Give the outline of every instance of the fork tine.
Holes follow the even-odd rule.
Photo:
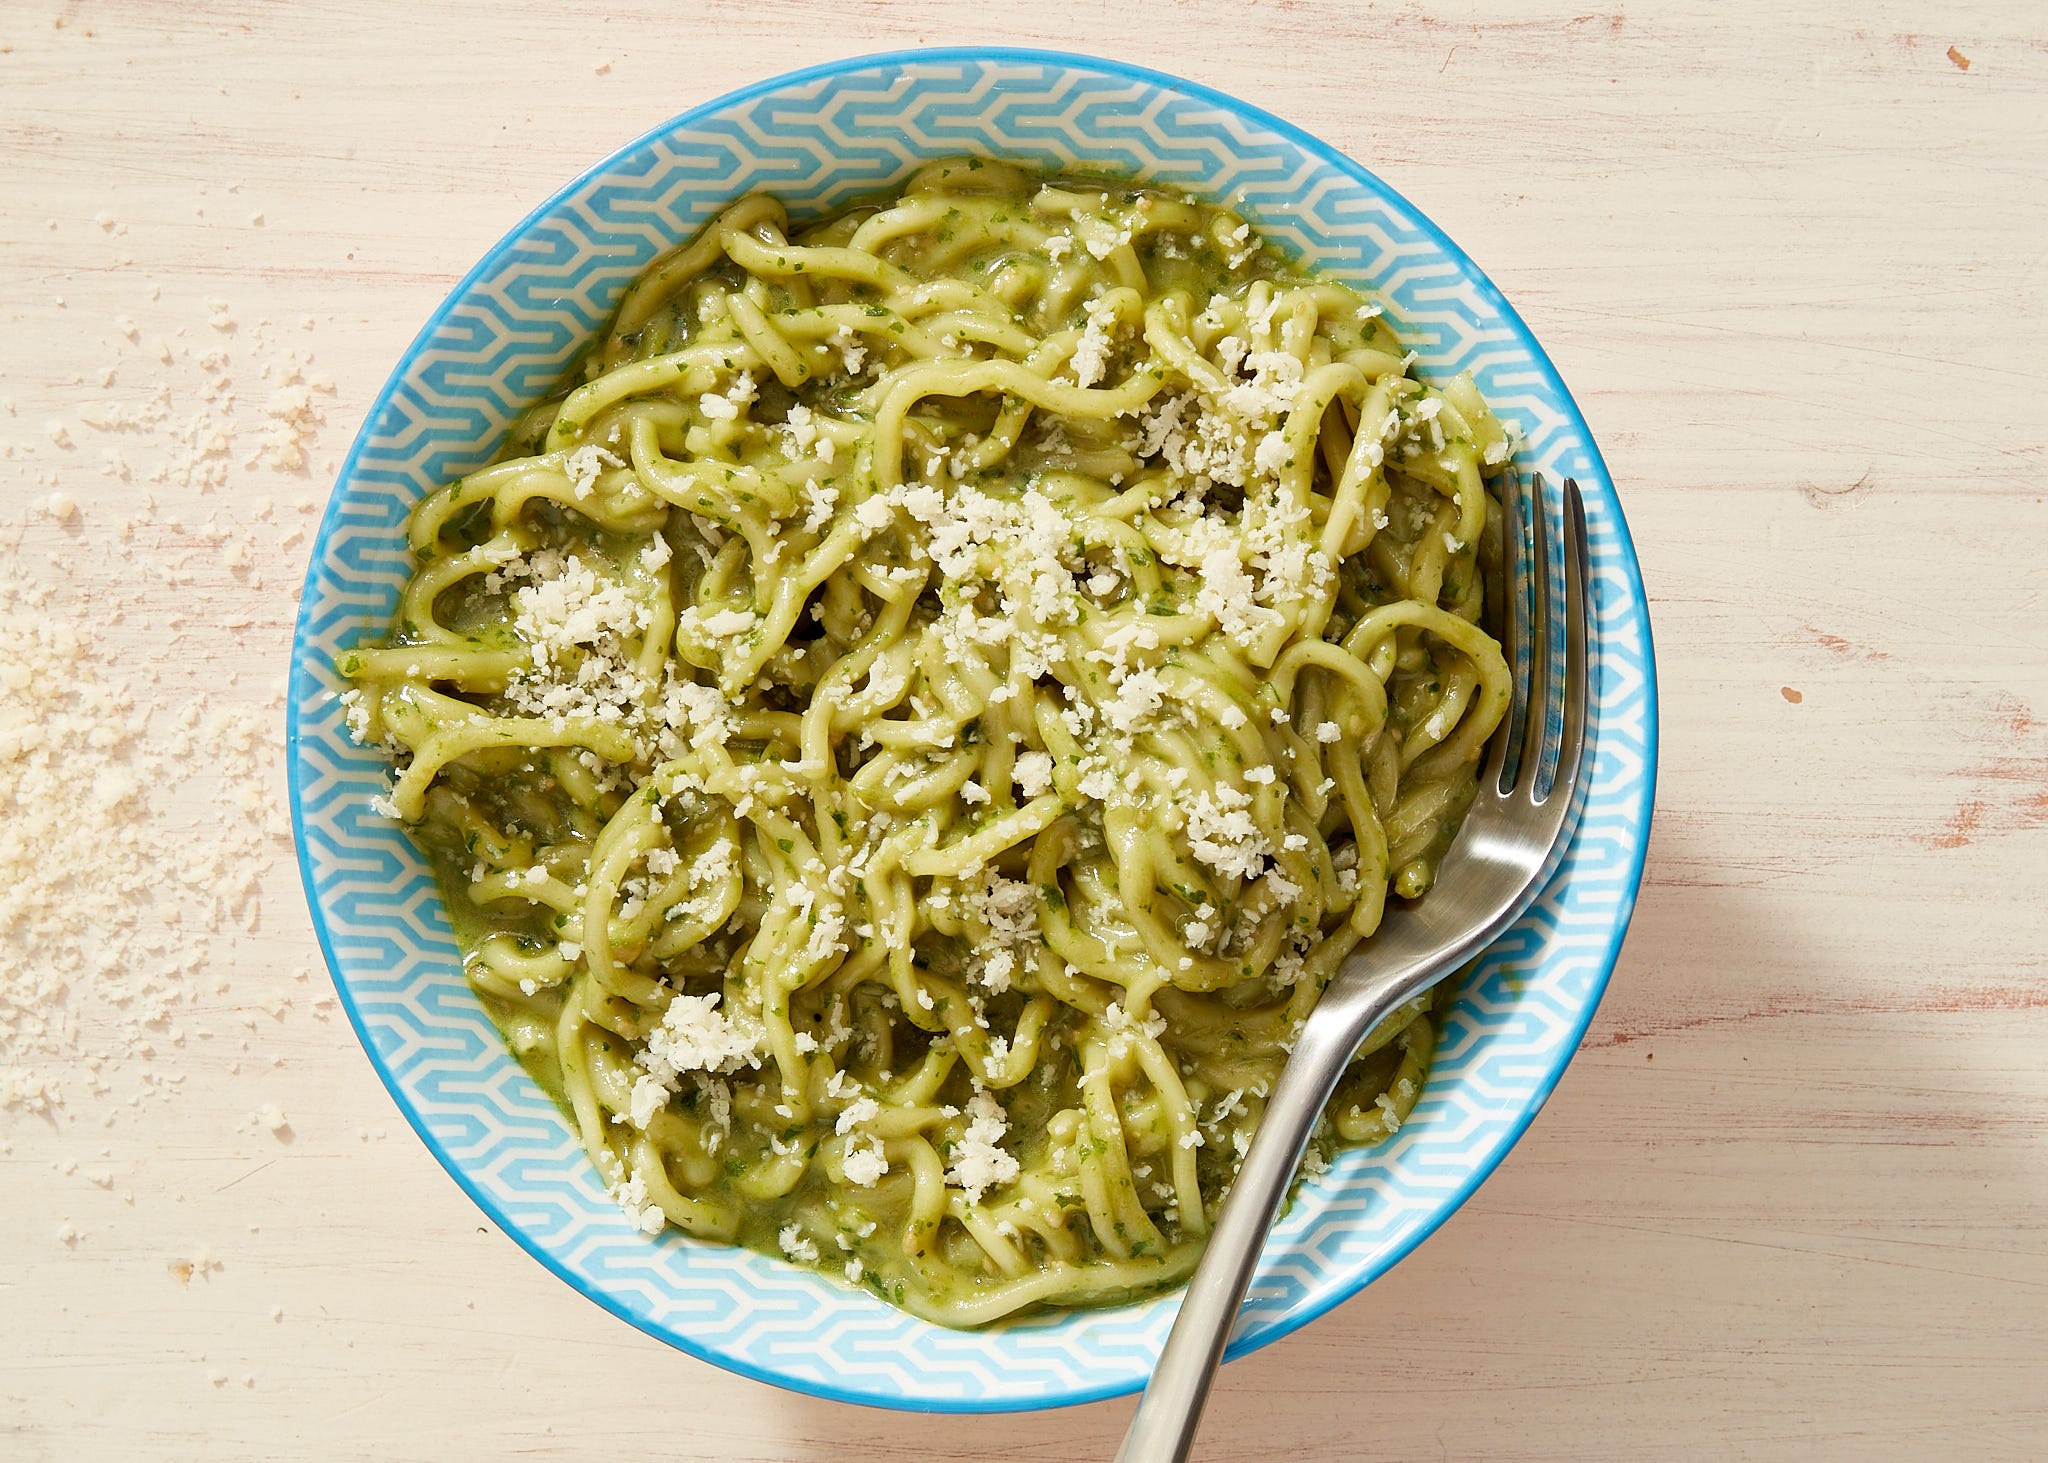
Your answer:
[[[1520,647],[1525,634],[1526,617],[1524,588],[1527,578],[1527,552],[1524,536],[1523,496],[1519,472],[1510,464],[1500,482],[1503,548],[1500,622],[1502,651],[1511,677],[1511,703],[1481,774],[1482,783],[1503,794],[1512,789],[1517,768],[1520,729],[1526,710],[1526,686],[1520,663]]]
[[[1566,660],[1564,688],[1564,723],[1551,795],[1562,794],[1568,807],[1582,771],[1585,727],[1591,690],[1588,645],[1591,593],[1588,533],[1583,497],[1575,480],[1566,478],[1565,526],[1566,538],[1565,569]]]
[[[1520,731],[1520,750],[1514,785],[1525,788],[1532,798],[1538,795],[1545,755],[1552,694],[1553,612],[1552,557],[1548,524],[1548,488],[1543,474],[1533,473],[1529,507],[1532,546],[1527,574],[1531,582],[1531,614],[1528,622],[1529,648],[1525,725]]]

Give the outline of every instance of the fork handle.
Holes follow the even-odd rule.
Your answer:
[[[1414,966],[1386,971],[1369,983],[1332,982],[1302,1031],[1281,1073],[1182,1302],[1164,1348],[1115,1460],[1119,1463],[1180,1463],[1189,1456],[1209,1390],[1280,1202],[1287,1191],[1311,1131],[1360,1042],[1380,1020],[1439,977],[1454,961],[1441,956]]]

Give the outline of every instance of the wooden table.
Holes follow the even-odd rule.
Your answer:
[[[129,678],[159,740],[188,701],[273,717],[313,509],[382,377],[451,282],[534,203],[590,161],[681,108],[777,71],[865,50],[978,41],[1070,46],[1156,65],[1264,103],[1363,160],[1438,219],[1512,296],[1578,393],[1620,484],[1654,605],[1665,721],[1658,815],[1636,926],[1584,1049],[1528,1137],[1460,1214],[1366,1295],[1224,1373],[1203,1440],[1206,1459],[2040,1458],[2048,1455],[2048,336],[2048,17],[2025,5],[1707,3],[1187,3],[1152,7],[716,0],[702,4],[150,4],[13,0],[0,15],[0,576],[95,630],[98,675]],[[323,989],[286,837],[258,829],[227,860],[261,886],[255,929],[211,932],[179,1019],[210,1031],[147,1059],[169,1090],[131,1108],[72,1080],[52,1113],[0,1112],[0,1455],[10,1459],[1085,1459],[1111,1456],[1131,1401],[1017,1418],[913,1418],[789,1396],[676,1355],[579,1299],[494,1232],[404,1128]],[[240,785],[280,794],[280,753],[267,734],[158,801],[204,861]],[[288,350],[315,356],[305,470],[260,461],[268,397]],[[238,433],[218,488],[178,487],[176,427],[208,409]],[[84,425],[90,404],[162,384],[174,394],[168,422],[120,433]],[[88,882],[81,920],[133,919]],[[146,487],[159,516],[120,541]],[[232,409],[200,394],[228,375]]]

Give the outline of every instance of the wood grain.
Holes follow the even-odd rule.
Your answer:
[[[145,701],[268,701],[285,660],[308,514],[389,366],[457,276],[530,207],[593,159],[684,107],[785,68],[886,47],[986,41],[1071,47],[1152,64],[1262,102],[1363,160],[1442,223],[1513,298],[1576,390],[1622,489],[1653,601],[1665,719],[1658,819],[1636,925],[1586,1047],[1524,1142],[1460,1214],[1366,1295],[1224,1373],[1203,1440],[1203,1459],[2040,1459],[2048,1448],[2048,359],[2048,23],[2026,5],[1709,3],[1177,3],[1145,7],[709,0],[698,5],[16,3],[0,14],[0,553],[9,582],[53,585],[53,613],[90,617]],[[193,977],[195,1038],[152,1059],[181,1090],[131,1110],[75,1088],[53,1117],[0,1112],[0,1454],[11,1459],[1085,1459],[1111,1456],[1131,1403],[999,1419],[912,1418],[788,1396],[670,1352],[577,1298],[487,1225],[408,1134],[321,989],[287,842],[273,839],[260,922]],[[230,352],[240,442],[262,427],[260,366],[307,348],[334,383],[305,473],[241,467],[214,493],[158,485],[159,515],[122,552],[118,531],[173,441],[78,426],[89,402],[166,383],[193,410],[208,346]],[[274,757],[180,793],[183,816],[252,774],[279,789]],[[290,1116],[284,1139],[250,1117],[269,1103]],[[66,525],[39,508],[53,491],[80,504]],[[129,482],[101,472],[107,447],[127,454]]]

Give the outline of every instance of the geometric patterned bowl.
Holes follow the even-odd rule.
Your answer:
[[[1432,1232],[1493,1169],[1548,1096],[1589,1022],[1615,960],[1639,884],[1652,804],[1656,734],[1654,673],[1645,595],[1615,492],[1581,415],[1540,347],[1494,286],[1426,217],[1352,160],[1269,114],[1205,88],[1121,64],[1051,53],[980,49],[865,57],[789,74],[706,104],[620,150],[537,209],[461,280],[393,371],[349,454],[312,554],[292,653],[288,760],[301,870],[318,935],[341,1000],[372,1063],[421,1139],[481,1208],[544,1265],[598,1304],[686,1352],[755,1378],[826,1397],[921,1410],[994,1411],[1055,1406],[1130,1392],[1145,1381],[1178,1299],[1023,1319],[971,1334],[930,1326],[846,1286],[758,1254],[635,1229],[611,1202],[557,1109],[508,1054],[462,978],[457,948],[427,870],[401,831],[369,807],[388,781],[379,757],[347,740],[331,660],[386,624],[409,566],[401,522],[419,496],[484,462],[517,409],[547,390],[645,262],[749,189],[770,188],[805,215],[894,183],[930,156],[971,153],[1120,171],[1233,204],[1284,251],[1376,294],[1425,375],[1472,369],[1487,400],[1522,432],[1521,466],[1582,484],[1590,527],[1595,603],[1590,797],[1574,842],[1550,890],[1494,949],[1453,1009],[1424,1096],[1392,1142],[1342,1155],[1275,1226],[1231,1351],[1236,1356],[1292,1331],[1358,1291]]]

